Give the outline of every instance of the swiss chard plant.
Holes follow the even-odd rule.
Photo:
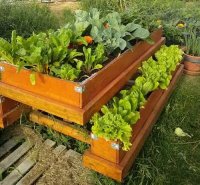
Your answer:
[[[24,38],[20,36],[17,36],[14,30],[12,34],[11,42],[7,41],[0,37],[0,60],[4,60],[12,64],[16,65],[19,71],[23,68],[27,68],[31,70],[30,80],[33,85],[36,83],[36,72],[47,74],[61,78],[67,80],[76,80],[80,78],[82,74],[90,75],[93,71],[103,68],[103,62],[106,60],[104,47],[102,44],[94,45],[90,46],[89,43],[91,43],[90,37],[84,37],[80,36],[76,33],[69,29],[63,28],[56,31],[50,30],[45,33],[34,34],[28,38]]]
[[[182,58],[183,53],[181,49],[173,45],[169,47],[163,46],[155,55],[156,59],[155,61],[152,57],[142,63],[142,65],[139,69],[141,73],[141,75],[135,79],[135,84],[129,89],[123,90],[106,105],[103,106],[100,113],[95,114],[91,121],[93,125],[92,128],[92,132],[96,135],[104,138],[108,140],[120,140],[123,144],[123,150],[129,150],[131,146],[130,140],[132,133],[132,125],[136,123],[140,118],[140,109],[144,107],[148,97],[148,94],[155,90],[159,88],[166,89],[168,86],[172,77],[172,73],[180,62]]]

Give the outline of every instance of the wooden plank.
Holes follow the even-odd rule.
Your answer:
[[[12,185],[17,184],[15,183],[19,181],[18,180],[22,178],[24,174],[25,175],[36,163],[36,160],[33,159],[32,156],[27,157],[16,169],[14,169],[1,183],[1,185]],[[49,148],[51,148],[57,144],[53,141],[48,139],[46,141],[45,139],[44,145]]]
[[[30,185],[34,183],[41,175],[42,177],[42,175],[49,166],[47,165],[42,165],[42,167],[39,163],[35,165],[31,170],[32,171],[30,171],[15,185]],[[66,147],[62,145],[60,145],[54,149],[53,152],[56,156],[58,156],[66,150]],[[34,176],[32,175],[33,173],[34,175]]]
[[[69,120],[78,124],[83,125],[83,110],[80,109],[72,106],[61,103],[58,102],[38,95],[37,97],[34,93],[33,93],[19,89],[19,88],[0,82],[0,90],[1,94],[9,98],[13,99],[22,103],[30,106],[36,109],[42,110],[49,113],[62,118],[66,120]]]
[[[0,136],[0,146],[12,137],[10,136],[12,135],[6,134],[3,132]]]
[[[33,144],[27,141],[20,146],[8,156],[2,161],[0,163],[0,174],[2,174],[11,166],[16,162],[26,153],[30,150],[33,145]]]
[[[59,120],[55,118],[55,119],[50,118],[50,117],[43,114],[38,111],[32,111],[30,114],[30,120],[36,123],[47,126],[59,132],[72,137],[76,139],[89,144],[91,141],[89,134],[80,130],[79,130],[72,125],[64,121]]]
[[[7,153],[18,144],[22,141],[22,137],[14,137],[10,139],[5,143],[1,146],[0,147],[0,158],[6,154]]]
[[[30,111],[31,109],[30,107],[20,104],[19,105],[12,109],[8,112],[4,114],[2,118],[0,118],[0,127],[3,128],[4,128],[12,124],[18,120],[19,119],[20,119],[22,113],[25,113]]]
[[[3,115],[7,113],[11,110],[15,108],[15,107],[19,105],[19,102],[17,102],[8,98],[1,96],[0,99],[1,103],[0,104],[0,110],[2,118],[3,116]]]
[[[52,77],[48,75],[37,73],[36,74],[36,84],[34,85],[33,86],[30,82],[30,78],[31,70],[23,69],[22,68],[18,74],[17,69],[14,65],[9,64],[5,62],[0,62],[0,66],[5,68],[4,69],[4,70],[1,74],[1,82],[18,88],[23,90],[32,92],[33,93],[37,96],[37,95],[50,98],[51,99],[71,105],[75,106],[80,107],[80,93],[79,93],[75,91],[75,87],[79,85],[79,84],[72,81],[63,80],[58,78]]]
[[[107,141],[106,140],[102,138],[98,138],[97,140],[92,140],[91,147],[91,153],[104,159],[114,163],[120,163],[124,156],[125,156],[126,152],[121,149],[119,150],[113,149],[111,146],[112,142],[113,143],[121,144],[119,142]],[[149,97],[146,104],[140,111],[141,118],[138,120],[136,124],[133,124],[133,129],[131,141],[133,141],[137,135],[143,127],[145,123],[155,106],[158,101],[162,95],[163,94],[163,90],[159,90],[161,89],[154,91]],[[104,150],[101,149],[104,148]]]

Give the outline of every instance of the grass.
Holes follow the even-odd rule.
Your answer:
[[[143,148],[136,160],[134,166],[125,180],[124,185],[199,185],[200,179],[200,113],[200,77],[183,76],[176,89],[171,97],[169,102],[165,108]],[[118,183],[95,173],[94,177],[97,185],[117,185]],[[192,136],[191,138],[187,137],[179,137],[174,134],[174,129],[179,127]]]

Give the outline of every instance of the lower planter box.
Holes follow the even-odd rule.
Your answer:
[[[29,110],[30,109],[26,106],[21,104],[20,103],[5,97],[1,96],[0,99],[0,128],[4,128],[12,124],[20,118],[21,114],[21,113],[25,111],[25,112]]]
[[[134,161],[137,155],[141,149],[146,139],[150,133],[154,124],[158,118],[170,96],[175,87],[176,82],[178,81],[182,74],[183,70],[183,65],[179,65],[174,73],[172,80],[167,90],[157,90],[152,93],[149,97],[144,109],[141,109],[140,114],[141,112],[141,118],[133,127],[133,131],[131,140],[132,144],[131,149],[127,152],[123,151],[120,146],[120,142],[107,141],[102,138],[98,138],[93,135],[92,136],[91,148],[85,152],[83,159],[83,165],[103,174],[116,180],[121,182],[126,176]]]

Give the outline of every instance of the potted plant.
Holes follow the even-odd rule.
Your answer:
[[[186,32],[184,35],[185,44],[186,48],[184,56],[184,71],[186,74],[193,75],[200,75],[200,36],[198,31],[196,27],[189,27],[191,28],[186,28]]]

